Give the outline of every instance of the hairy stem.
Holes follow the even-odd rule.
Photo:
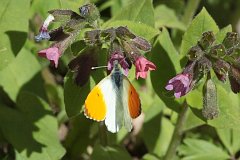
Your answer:
[[[183,129],[185,121],[186,121],[187,115],[186,116],[189,107],[188,107],[186,102],[184,102],[183,107],[180,112],[178,116],[178,118],[176,124],[171,141],[168,148],[167,152],[164,158],[164,160],[172,160],[176,154],[177,147],[179,146],[183,133]]]

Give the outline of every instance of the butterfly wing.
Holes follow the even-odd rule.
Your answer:
[[[100,84],[104,82],[105,81],[102,81],[94,87],[88,95],[85,101],[85,104],[84,113],[86,117],[97,121],[103,121],[105,119],[107,110],[107,106],[105,101],[104,98],[103,91],[101,89]]]
[[[141,104],[139,96],[135,89],[126,76],[124,76],[123,81],[123,97],[122,95],[123,101],[124,119],[124,124],[125,128],[129,131],[131,131],[132,127],[132,119],[137,118],[141,113]]]
[[[119,99],[120,93],[119,89],[115,87],[114,86],[113,82],[110,76],[108,76],[98,83],[89,94],[85,102],[85,116],[89,118],[97,121],[101,121],[105,120],[105,124],[107,127],[108,131],[114,133],[118,132],[122,125],[123,114],[122,103],[121,99]]]

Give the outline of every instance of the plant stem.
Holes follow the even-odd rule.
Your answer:
[[[104,122],[100,122],[99,127],[99,136],[100,142],[102,146],[107,146],[108,142],[107,144],[107,136],[106,127],[104,126]]]
[[[164,160],[172,160],[174,157],[176,153],[177,148],[179,145],[183,134],[183,130],[184,124],[187,118],[187,114],[186,116],[189,107],[188,107],[186,102],[184,102],[183,107],[180,112],[178,116],[178,118],[176,124],[171,141],[168,148],[167,152],[164,158]]]
[[[182,18],[182,22],[187,25],[190,23],[193,17],[200,2],[200,0],[188,0],[187,6],[186,7],[185,12]]]

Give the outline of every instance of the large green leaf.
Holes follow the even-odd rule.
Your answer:
[[[175,49],[170,49],[166,46],[163,47],[160,43],[159,41],[158,41],[153,48],[152,51],[151,61],[155,64],[157,68],[155,71],[151,71],[150,73],[152,84],[154,90],[161,99],[165,104],[168,107],[176,111],[178,111],[180,106],[179,100],[180,101],[183,99],[178,100],[172,97],[167,91],[164,87],[165,87],[169,79],[170,79],[176,75],[176,71],[175,66],[178,62],[178,61],[175,62],[176,57],[174,57],[174,53],[168,52]],[[162,43],[166,44],[165,42]],[[166,50],[164,49],[165,47],[166,49]]]
[[[121,160],[119,159],[126,160],[130,160],[132,159],[126,150],[118,146],[109,147],[111,146],[104,147],[100,145],[96,144],[98,145],[95,145],[91,158],[91,159],[102,160]]]
[[[22,48],[20,52],[17,56],[15,60],[5,68],[4,69],[0,71],[0,84],[3,88],[4,90],[9,96],[13,101],[15,101],[19,92],[25,84],[35,76],[40,70],[40,66],[38,62],[34,56],[28,51],[24,48]]]
[[[8,107],[1,105],[0,120],[1,121],[0,126],[2,132],[4,136],[14,147],[22,159],[26,160],[30,159],[39,160],[45,159],[46,160],[54,160],[59,159],[65,154],[65,149],[61,145],[58,138],[57,134],[58,128],[57,119],[53,117],[49,108],[47,104],[43,100],[39,98],[34,95],[28,93],[22,92],[19,96],[17,102],[18,109],[12,109]]]
[[[168,55],[171,60],[171,62],[172,62],[177,73],[180,72],[181,68],[180,63],[180,58],[179,54],[175,48],[169,34],[167,29],[164,27],[163,26],[161,34],[159,36],[159,41],[164,50],[166,51]]]
[[[199,120],[194,119],[201,124],[201,121],[219,129],[224,128],[228,129],[233,128],[233,129],[239,126],[240,124],[240,105],[239,96],[230,91],[228,84],[224,84],[219,82],[217,84],[217,95],[218,105],[220,112],[218,117],[212,120],[208,120],[208,122],[202,115],[202,96],[201,92],[200,87],[192,92],[191,91],[187,97],[187,101],[190,106],[192,111]],[[190,126],[187,127],[191,128]]]
[[[162,107],[158,105],[154,105],[145,113],[146,115],[143,127],[143,139],[150,153],[153,153],[161,157],[166,153],[168,146],[172,137],[174,127],[171,122],[167,119],[163,117],[161,111],[162,111]]]
[[[199,14],[195,17],[188,28],[184,34],[181,46],[181,51],[179,52],[183,55],[187,55],[186,54],[191,47],[197,44],[197,42],[201,37],[203,32],[209,31],[213,31],[213,33],[217,33],[219,31],[218,27],[215,22],[209,14],[205,8],[203,8]]]
[[[174,10],[164,5],[160,5],[155,8],[155,26],[158,28],[165,26],[166,27],[172,28],[176,28],[181,30],[185,30],[186,28],[186,26],[180,21],[176,15]]]
[[[135,22],[127,20],[115,20],[117,21],[108,22],[110,23],[106,23],[101,27],[105,28],[116,27],[123,26],[127,26],[130,30],[130,31],[139,36],[146,38],[148,40],[152,40],[158,33],[159,35],[159,31],[156,29],[152,27],[145,24],[140,24],[137,22]]]
[[[230,158],[230,157],[227,153],[217,146],[207,141],[195,139],[188,138],[184,140],[184,144],[182,144],[179,148],[179,154],[185,157],[181,159],[183,160],[211,160],[215,159],[220,160],[225,160]]]
[[[68,133],[68,134],[65,140],[64,145],[66,148],[68,152],[69,159],[79,159],[82,154],[87,151],[86,150],[87,146],[91,144],[92,142],[91,132],[91,128],[93,123],[82,114],[78,116],[71,119],[70,121],[70,125],[72,126]]]
[[[218,104],[220,112],[219,117],[214,119],[215,120],[210,120],[209,119],[208,124],[218,128],[235,128],[237,129],[240,124],[240,102],[239,95],[234,94],[232,91],[228,90],[225,89],[222,85],[223,84],[218,84],[217,87],[217,94]]]
[[[0,11],[0,38],[1,36],[0,43],[0,70],[8,66],[8,65],[18,54],[25,42],[27,37],[28,25],[28,13],[30,5],[30,0],[22,0],[20,4],[18,0],[1,0]]]
[[[229,152],[233,156],[240,150],[240,146],[239,131],[238,129],[217,129],[218,136],[219,136],[222,142]]]
[[[140,0],[134,0],[133,2],[126,7],[122,9],[119,13],[107,22],[105,23],[110,23],[115,21],[118,20],[128,20],[133,21],[139,23],[139,25],[145,24],[150,26],[153,27],[154,27],[154,12],[152,2],[152,0],[144,0],[138,1]]]

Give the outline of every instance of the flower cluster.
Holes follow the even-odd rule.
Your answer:
[[[78,35],[79,31],[88,26],[97,27],[99,17],[99,13],[95,5],[91,4],[87,4],[79,8],[80,14],[77,14],[77,13],[70,10],[62,10],[58,9],[48,11],[49,15],[44,22],[40,29],[39,34],[40,35],[35,36],[35,40],[38,42],[45,40],[54,41],[54,42],[49,48],[39,51],[38,54],[40,56],[46,58],[57,67],[59,58],[64,52],[71,44],[74,40],[77,35]],[[48,33],[48,26],[53,22],[61,22],[62,24],[59,28],[52,30]]]
[[[38,52],[39,56],[46,58],[53,64],[57,67],[59,58],[60,58],[65,50],[71,45],[75,38],[79,33],[83,29],[91,26],[92,30],[86,32],[83,40],[86,44],[86,48],[101,48],[102,45],[109,45],[109,50],[108,69],[110,72],[113,68],[113,62],[117,60],[123,69],[126,76],[128,75],[128,72],[132,65],[135,65],[136,69],[136,78],[147,78],[147,72],[157,69],[153,63],[149,61],[142,55],[141,51],[147,52],[150,51],[151,47],[150,43],[145,39],[134,34],[126,27],[109,28],[104,30],[98,30],[98,22],[100,15],[95,5],[91,4],[87,4],[79,8],[80,15],[70,10],[53,10],[49,11],[49,15],[41,27],[39,35],[35,36],[35,40],[38,42],[42,40],[49,40],[54,42],[49,48],[42,50]],[[48,33],[48,27],[51,22],[57,22],[60,21],[63,23],[59,28],[52,30]],[[70,62],[70,71],[72,68],[76,69],[75,65],[78,66],[82,58],[81,56],[78,56]],[[88,53],[86,57],[91,59]],[[74,72],[79,72],[78,70],[74,70]],[[82,68],[81,66],[76,68]],[[80,81],[79,84],[83,84]]]
[[[230,82],[232,91],[237,94],[240,90],[240,47],[240,40],[237,33],[231,32],[227,33],[222,43],[216,43],[214,34],[210,31],[203,33],[201,38],[198,42],[197,45],[192,47],[189,51],[187,55],[188,59],[188,63],[182,73],[179,74],[175,77],[169,80],[165,88],[170,91],[174,91],[175,98],[178,98],[187,94],[196,84],[204,75],[209,75],[212,68],[217,77],[220,81],[225,82],[228,76]]]

